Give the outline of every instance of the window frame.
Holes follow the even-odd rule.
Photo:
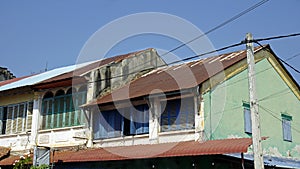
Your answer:
[[[281,114],[282,122],[282,130],[283,140],[285,141],[292,142],[292,116],[284,114]]]
[[[59,128],[79,126],[84,125],[85,123],[83,110],[78,107],[86,102],[87,92],[85,86],[81,86],[78,91],[73,88],[69,88],[66,92],[60,93],[59,95],[47,94],[53,92],[47,92],[44,97],[42,101],[42,110],[41,108],[42,114],[42,119],[41,130],[45,130]],[[62,90],[57,90],[60,91],[64,91]]]
[[[245,102],[243,102],[243,108],[244,124],[244,132],[247,134],[251,135],[252,133],[252,120],[251,115],[250,104]]]
[[[1,120],[0,126],[0,135],[6,135],[23,133],[27,132],[31,130],[32,116],[33,115],[28,113],[33,111],[33,106],[29,106],[29,104],[33,105],[33,101],[25,101],[27,102],[22,102],[8,105],[0,106],[0,122]],[[28,109],[31,108],[31,110]]]
[[[98,123],[92,125],[97,126],[94,131],[94,138],[97,139],[104,139],[121,137],[128,136],[140,135],[145,134],[149,134],[149,107],[145,104],[144,104],[132,107],[128,107],[117,109],[101,111],[99,115],[98,116],[94,116],[94,122]],[[143,113],[143,115],[139,114],[140,115],[135,117],[136,113]],[[112,131],[109,130],[114,130]]]
[[[188,97],[187,97],[176,99],[171,99],[163,101],[161,101],[161,105],[162,111],[160,118],[160,131],[163,132],[174,131],[185,130],[194,129],[195,127],[195,111],[194,106],[195,108],[194,97],[192,96]],[[182,125],[182,120],[185,121],[185,126],[183,123]],[[191,103],[192,104],[187,106],[187,103]],[[170,103],[173,106],[175,107],[170,107]],[[177,112],[171,112],[175,110]],[[190,116],[192,116],[191,120]],[[183,105],[184,107],[180,106]],[[190,109],[190,110],[187,109],[191,108]],[[166,122],[168,123],[163,123]]]

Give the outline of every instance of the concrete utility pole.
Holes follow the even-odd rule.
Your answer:
[[[250,107],[252,126],[252,139],[253,143],[254,163],[254,168],[257,169],[264,169],[264,165],[263,158],[261,142],[260,126],[260,122],[258,108],[256,92],[255,81],[255,74],[254,65],[255,67],[254,51],[253,42],[250,41],[253,40],[252,34],[251,33],[247,33],[246,38],[247,42],[246,45],[247,55],[248,71],[249,85]]]

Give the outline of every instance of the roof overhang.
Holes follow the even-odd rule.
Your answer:
[[[123,146],[115,147],[99,148],[82,150],[76,151],[67,151],[55,152],[53,156],[53,162],[81,162],[104,161],[126,160],[139,159],[159,158],[172,157],[190,156],[211,155],[226,154],[239,153],[243,153],[247,152],[248,148],[252,143],[252,138],[237,138],[235,139],[211,140],[200,143],[201,142],[190,141],[175,143],[150,144],[146,145]]]

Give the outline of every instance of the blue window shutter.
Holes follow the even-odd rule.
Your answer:
[[[288,141],[292,141],[291,125],[291,118],[287,119],[289,118],[284,118],[283,116],[282,121],[283,136],[283,140]]]
[[[131,107],[129,111],[130,111],[130,134],[133,135],[138,134],[136,133],[135,122],[135,113],[134,108]]]
[[[98,138],[108,138],[108,112],[101,112],[101,114],[99,114],[99,132],[96,134],[100,137]],[[95,118],[98,116],[94,116],[94,121],[98,120]]]
[[[251,116],[251,112],[249,108],[248,107],[244,107],[244,129],[245,133],[251,134],[252,132],[252,125]]]
[[[149,133],[149,110],[148,106],[144,106],[144,127],[143,125],[144,129],[144,133]]]

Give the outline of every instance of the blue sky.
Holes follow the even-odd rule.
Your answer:
[[[159,0],[147,1],[106,0],[100,1],[96,0],[86,1],[82,0],[44,1],[33,0],[31,1],[0,1],[0,2],[0,55],[1,59],[0,66],[7,67],[17,76],[22,76],[40,72],[45,70],[46,64],[49,69],[75,64],[80,51],[90,36],[103,26],[116,19],[132,14],[143,12],[160,12],[175,15],[188,21],[204,32],[209,30],[233,16],[260,1],[247,0],[241,1],[236,0],[224,1],[179,1],[175,0],[169,1],[157,1]],[[262,6],[221,28],[209,34],[208,37],[214,47],[218,48],[239,42],[244,39],[246,33],[251,32],[255,38],[260,38],[300,32],[300,10],[299,12],[300,0],[294,0],[285,1],[275,0],[271,0]],[[107,54],[109,56],[127,53],[134,51],[151,47],[160,49],[169,50],[176,46],[180,43],[160,36],[150,35],[136,36],[125,40]],[[262,43],[269,43],[277,55],[284,60],[296,54],[300,54],[300,37],[294,37],[278,40],[274,40]],[[286,61],[296,68],[300,70],[300,56]],[[288,69],[299,84],[300,81],[300,74],[290,69]],[[187,57],[192,54],[183,49],[177,53],[182,57]],[[244,49],[245,45],[240,47],[231,49],[226,52],[237,50]],[[154,21],[149,21],[158,26],[160,25]]]

